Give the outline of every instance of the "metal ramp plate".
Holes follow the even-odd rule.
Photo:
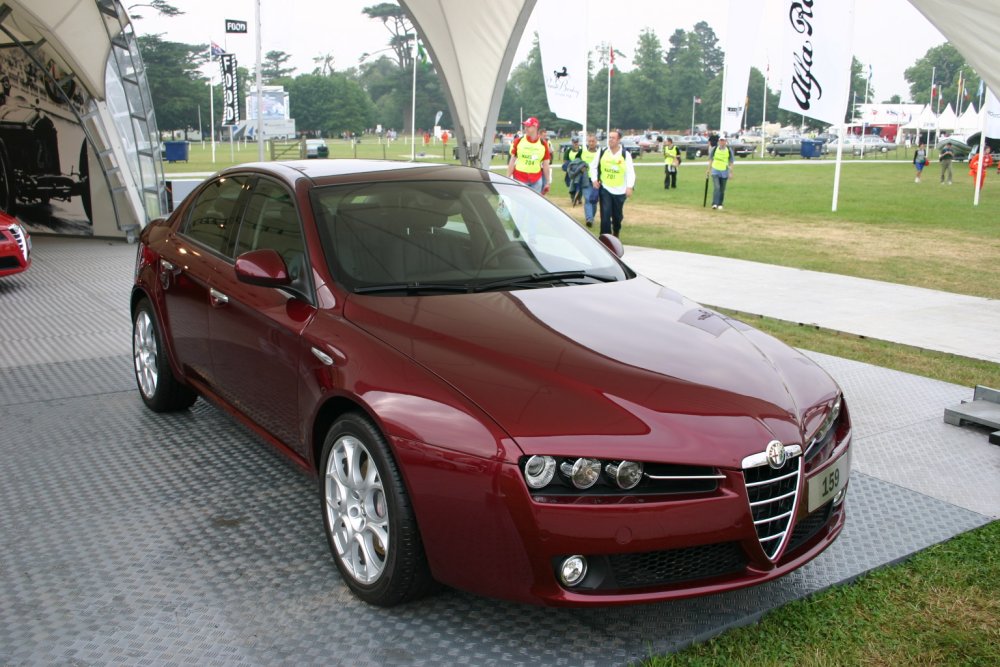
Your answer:
[[[971,432],[941,424],[941,408],[967,397],[968,389],[824,355],[813,355],[845,388],[855,420],[855,465],[847,498],[848,522],[839,540],[823,555],[787,577],[750,589],[698,599],[632,607],[578,610],[533,607],[481,598],[452,590],[394,609],[378,609],[358,602],[341,582],[324,539],[315,485],[297,469],[216,408],[200,400],[187,412],[158,416],[142,406],[132,378],[127,297],[135,249],[122,243],[36,237],[33,269],[0,284],[5,320],[0,332],[0,405],[4,415],[0,446],[4,475],[0,496],[0,665],[42,664],[313,665],[627,665],[755,621],[774,608],[894,562],[1000,516],[1000,495],[992,491],[1000,465],[1000,451]],[[971,486],[976,494],[954,495]]]

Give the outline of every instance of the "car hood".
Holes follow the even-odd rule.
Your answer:
[[[618,456],[645,460],[738,467],[743,457],[763,450],[774,437],[787,444],[797,442],[821,420],[823,409],[839,392],[833,380],[811,360],[772,338],[695,303],[642,277],[614,283],[474,294],[413,297],[353,296],[344,309],[350,320],[437,375],[475,403],[513,437],[524,452],[574,456]]]

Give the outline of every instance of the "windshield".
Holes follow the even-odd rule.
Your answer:
[[[524,186],[476,181],[394,181],[322,187],[314,191],[313,204],[331,273],[350,291],[374,294],[459,293],[495,289],[516,289],[623,280],[632,276],[602,244],[559,209]]]

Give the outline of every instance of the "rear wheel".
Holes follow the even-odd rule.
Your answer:
[[[146,298],[138,303],[134,313],[133,324],[133,353],[135,374],[140,394],[146,406],[157,412],[166,412],[182,410],[191,406],[197,398],[197,393],[177,380],[170,366],[163,343],[163,338],[151,305]]]
[[[358,413],[347,413],[329,429],[322,448],[320,492],[326,535],[337,566],[345,582],[356,595],[369,604],[388,607],[426,595],[433,585],[415,517],[398,469],[385,439],[368,417]]]

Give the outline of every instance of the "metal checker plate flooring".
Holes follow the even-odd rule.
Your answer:
[[[257,665],[619,665],[676,649],[754,620],[775,607],[887,564],[1000,516],[1000,501],[974,479],[1000,480],[1000,448],[986,444],[986,434],[941,424],[942,408],[970,396],[972,390],[823,355],[812,355],[844,385],[855,420],[855,464],[848,500],[848,524],[839,540],[818,559],[783,579],[746,590],[699,599],[623,608],[582,610],[540,608],[486,599],[451,590],[391,611],[370,607],[354,599],[342,584],[326,547],[313,483],[235,422],[202,400],[186,413],[159,416],[145,409],[134,390],[125,304],[134,247],[42,238],[31,271],[0,287],[0,401],[4,415],[0,438],[0,664]],[[79,278],[94,262],[105,266],[73,300],[53,294],[62,280]],[[49,324],[44,330],[22,325],[21,319],[42,315]],[[103,354],[124,339],[126,353]]]

